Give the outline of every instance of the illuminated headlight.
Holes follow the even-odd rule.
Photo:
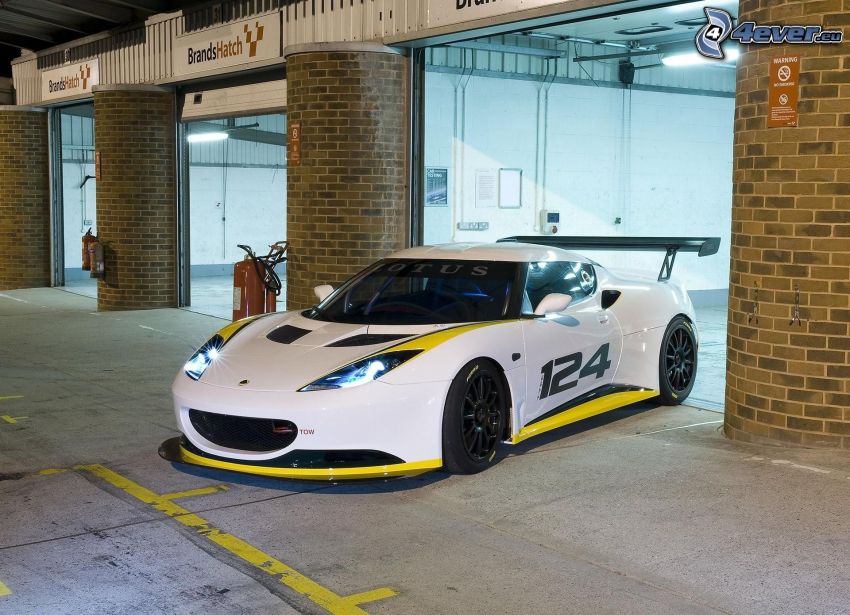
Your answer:
[[[221,348],[224,344],[224,340],[221,335],[215,335],[192,355],[185,365],[184,370],[187,375],[194,380],[198,380],[209,366],[213,362],[218,358]]]
[[[359,385],[374,381],[418,354],[422,350],[411,350],[390,352],[365,358],[341,368],[298,390],[300,391],[310,391],[345,388]]]

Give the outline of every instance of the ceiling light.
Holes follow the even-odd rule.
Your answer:
[[[708,63],[710,61],[696,52],[689,52],[685,53],[679,53],[662,56],[662,63],[667,66],[676,67],[682,67]]]
[[[706,58],[695,52],[686,52],[684,53],[678,53],[666,54],[662,56],[662,63],[667,66],[674,67],[682,67],[706,64],[717,65],[717,61]],[[726,61],[733,62],[738,59],[740,55],[739,51],[733,47],[724,51]]]
[[[672,28],[666,26],[656,25],[652,25],[648,26],[619,30],[615,32],[617,34],[631,36],[635,36],[644,35],[667,31],[671,30]]]
[[[203,132],[199,133],[195,133],[187,135],[187,141],[190,143],[198,143],[219,141],[227,139],[229,135],[227,132]]]

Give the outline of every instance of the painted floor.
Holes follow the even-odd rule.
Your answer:
[[[492,469],[475,476],[451,476],[438,472],[399,481],[346,484],[305,483],[257,478],[166,463],[156,455],[160,442],[176,435],[168,385],[188,355],[221,321],[183,310],[97,313],[92,299],[52,289],[0,292],[0,614],[196,614],[364,613],[383,614],[746,613],[845,613],[850,602],[850,554],[846,511],[850,508],[850,458],[835,451],[759,447],[729,442],[720,433],[722,415],[687,407],[634,406],[541,436],[507,450]]]

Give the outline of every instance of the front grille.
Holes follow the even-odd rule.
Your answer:
[[[219,446],[240,450],[256,452],[268,452],[283,449],[291,444],[297,436],[297,428],[294,423],[284,420],[254,418],[219,414],[190,409],[189,418],[196,431],[205,439]]]

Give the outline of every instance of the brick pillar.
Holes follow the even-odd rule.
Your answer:
[[[176,169],[175,140],[176,136],[175,97],[172,91],[152,86],[94,86],[95,146],[101,160],[101,175],[96,185],[98,235],[105,248],[106,278],[98,282],[98,310],[113,310],[176,307]]]
[[[407,245],[409,210],[407,191],[407,159],[409,102],[407,96],[408,59],[388,48],[368,43],[332,43],[287,48],[287,101],[290,138],[294,127],[301,127],[300,164],[295,161],[290,143],[287,189],[287,225],[290,244],[287,266],[287,308],[296,310],[315,304],[313,286],[325,283],[337,286],[357,271],[386,255]]]
[[[42,110],[30,107],[0,106],[0,290],[50,286],[50,211],[47,114]]]
[[[725,433],[733,439],[850,448],[850,200],[850,46],[844,45],[751,45],[741,57],[738,68],[734,150],[733,215]],[[739,22],[753,20],[767,24],[817,24],[829,29],[843,29],[846,40],[850,34],[850,16],[846,0],[804,1],[740,0]],[[770,59],[788,53],[801,55],[799,127],[766,128],[768,71]],[[791,324],[797,285],[800,291],[802,324]],[[758,289],[758,323],[753,316],[756,285]]]

